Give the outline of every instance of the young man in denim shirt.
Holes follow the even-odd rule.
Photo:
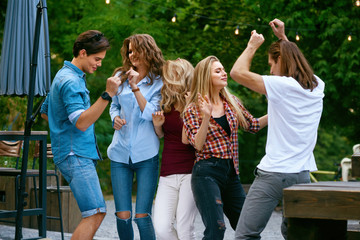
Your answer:
[[[97,160],[102,159],[96,143],[94,128],[94,123],[100,116],[117,91],[120,84],[120,77],[111,77],[107,79],[106,89],[96,102],[91,106],[90,101],[89,91],[86,86],[86,73],[93,73],[101,64],[106,55],[106,51],[109,47],[109,42],[100,31],[90,30],[79,35],[74,44],[73,51],[74,57],[71,62],[65,61],[63,66],[56,75],[53,81],[50,92],[45,101],[41,109],[42,117],[49,121],[50,133],[54,162],[64,177],[68,182],[80,209],[83,218],[72,235],[72,239],[92,239],[105,216],[106,210],[106,206],[102,193],[96,169]]]

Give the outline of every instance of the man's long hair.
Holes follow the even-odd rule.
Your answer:
[[[300,50],[295,43],[289,41],[281,40],[281,39],[271,44],[269,51],[269,56],[277,63],[280,55],[281,68],[280,71],[280,75],[283,76],[292,77],[299,82],[300,85],[305,89],[310,89],[311,91],[318,85],[318,81],[315,77],[312,69],[308,62]]]

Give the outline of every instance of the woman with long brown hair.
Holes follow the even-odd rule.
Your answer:
[[[159,140],[153,128],[152,115],[158,109],[161,96],[160,92],[162,85],[162,69],[164,62],[162,53],[151,36],[146,34],[136,34],[125,39],[121,51],[124,66],[115,69],[114,75],[120,76],[122,83],[119,88],[117,95],[113,97],[110,109],[110,114],[115,131],[112,142],[109,147],[107,152],[111,162],[111,177],[116,211],[117,227],[119,238],[132,240],[134,237],[132,225],[132,190],[133,178],[136,173],[137,190],[135,216],[134,220],[137,224],[141,239],[155,239],[155,233],[151,218],[152,203],[156,189],[158,176],[158,162]]]

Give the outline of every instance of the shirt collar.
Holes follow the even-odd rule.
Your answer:
[[[150,78],[148,76],[144,76],[146,77],[142,79],[139,83],[140,84],[149,84],[150,82]]]
[[[76,66],[69,61],[64,60],[66,61],[64,61],[64,66],[65,66],[71,69],[79,75],[79,77],[83,78],[84,80],[86,75],[86,74]]]

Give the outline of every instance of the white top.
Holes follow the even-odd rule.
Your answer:
[[[296,173],[306,170],[312,171],[316,171],[317,169],[313,152],[317,139],[317,131],[323,107],[324,88],[325,86],[324,82],[316,76],[319,85],[312,91],[308,89],[303,89],[299,83],[292,77],[270,76],[262,76],[263,78],[267,94],[268,104],[268,131],[266,147],[266,154],[257,167],[262,170],[271,172]]]

